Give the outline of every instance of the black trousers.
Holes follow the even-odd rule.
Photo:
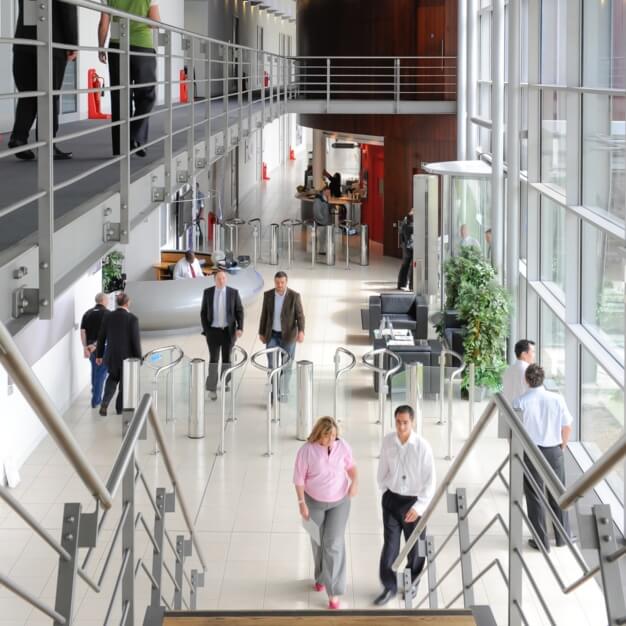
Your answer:
[[[546,523],[544,505],[529,481],[525,477],[524,482],[524,493],[526,498],[528,517],[540,540],[548,551],[550,546]],[[560,445],[551,447],[538,447],[561,481],[565,483],[564,455]],[[548,500],[551,508],[569,536],[571,535],[568,513],[560,508],[552,496],[548,493]],[[539,474],[525,454],[524,461],[542,493],[544,485]],[[563,545],[565,541],[555,525],[553,524],[556,542],[556,546]]]
[[[121,414],[123,410],[123,387],[122,368],[113,367],[109,364],[108,376],[105,385],[102,400],[103,405],[108,406],[110,403],[117,388],[117,394],[115,406],[117,414]]]
[[[404,254],[402,259],[402,263],[399,271],[397,285],[398,289],[406,287],[408,282],[410,288],[412,289],[413,283],[412,262],[413,259],[411,250],[411,255]]]
[[[16,87],[19,92],[30,91],[37,91],[37,57],[35,48],[31,46],[13,46],[13,76]],[[14,124],[10,139],[11,143],[20,144],[27,143],[30,131],[37,117],[37,97],[19,99],[16,107]],[[53,51],[53,65],[52,87],[56,90],[61,89],[67,63],[66,51],[62,50]],[[53,99],[53,136],[56,136],[59,125],[60,97],[56,95]]]
[[[130,82],[137,84],[156,82],[156,57],[139,56],[130,54]],[[152,86],[131,88],[130,101],[130,116],[140,116],[151,112],[156,99],[156,87]],[[130,142],[142,145],[147,144],[149,129],[149,117],[132,121],[130,127]],[[120,55],[114,51],[108,55],[110,82],[111,87],[120,85]],[[111,91],[111,103],[112,121],[120,121],[120,91]],[[112,128],[112,147],[114,156],[120,154],[120,128],[117,126]],[[154,49],[135,46],[130,46],[131,52],[154,53]],[[119,45],[111,44],[110,48],[119,49]]]
[[[397,592],[397,574],[390,568],[400,552],[401,536],[403,532],[406,541],[417,525],[417,521],[410,523],[404,521],[405,515],[416,501],[416,497],[399,495],[388,490],[382,496],[383,523],[384,527],[384,542],[380,559],[379,575],[384,588],[393,593]],[[413,581],[421,572],[425,563],[425,558],[418,555],[418,546],[417,542],[408,555],[407,564],[410,567]],[[426,529],[420,534],[420,539],[424,540],[426,535]]]
[[[216,391],[220,377],[219,372],[219,361],[221,353],[222,367],[222,372],[230,367],[231,351],[234,343],[233,338],[228,328],[215,328],[211,327],[206,337],[209,353],[209,367],[208,376],[206,382],[206,389],[210,391]]]

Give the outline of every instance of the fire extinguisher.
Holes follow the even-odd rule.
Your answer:
[[[270,81],[269,73],[266,71],[264,71],[264,86],[265,88],[269,87]]]
[[[289,160],[291,161],[295,161],[296,159],[295,155],[295,151],[290,145],[289,154]]]
[[[271,179],[269,177],[267,174],[267,164],[268,163],[264,162],[262,164],[262,179],[263,181],[267,181]]]
[[[96,70],[92,68],[88,70],[88,88],[96,90],[88,93],[88,119],[111,119],[111,115],[102,113],[101,108],[101,98],[104,94],[104,79],[97,74]]]

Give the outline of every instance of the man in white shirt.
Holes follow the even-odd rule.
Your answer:
[[[527,432],[563,484],[565,485],[564,450],[567,446],[571,433],[573,419],[562,396],[557,393],[547,391],[543,385],[545,376],[543,368],[535,364],[530,364],[524,373],[529,390],[514,401],[513,408],[521,412],[522,422]],[[550,547],[545,518],[544,504],[541,497],[544,485],[540,475],[525,454],[524,461],[537,485],[539,492],[535,490],[528,478],[524,478],[524,488],[527,504],[528,516],[537,536],[548,552]],[[548,493],[549,506],[569,537],[570,535],[569,519],[567,513],[560,508],[552,496]],[[557,547],[566,543],[561,531],[553,523]],[[528,544],[535,549],[540,548],[532,537]]]
[[[460,226],[460,240],[459,247],[461,248],[471,246],[475,247],[480,249],[480,245],[477,240],[472,237],[469,233],[469,229],[466,223]]]
[[[515,362],[508,367],[503,376],[503,395],[512,406],[514,401],[528,390],[528,386],[525,379],[525,373],[528,366],[535,362],[535,343],[527,339],[521,339],[515,345],[514,349],[516,358]]]
[[[434,458],[430,444],[414,432],[414,411],[409,405],[403,405],[396,408],[394,415],[395,419],[396,432],[386,435],[382,444],[377,476],[378,485],[383,492],[382,500],[384,535],[384,542],[380,559],[380,578],[384,589],[374,601],[376,605],[381,606],[389,602],[397,594],[397,576],[391,567],[399,552],[402,532],[406,540],[414,530],[420,518],[434,495],[436,483]],[[418,543],[408,554],[407,563],[414,581],[421,572],[424,566],[425,558],[418,555]],[[420,536],[420,540],[425,540],[425,529]],[[418,585],[414,582],[413,595]]]
[[[203,273],[200,264],[191,250],[188,250],[185,254],[176,264],[174,268],[173,275],[174,280],[196,278],[203,278]]]

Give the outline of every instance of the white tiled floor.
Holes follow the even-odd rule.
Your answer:
[[[206,438],[194,441],[186,437],[186,403],[177,402],[177,423],[164,425],[170,447],[208,564],[205,587],[199,591],[198,608],[308,609],[326,607],[326,598],[311,591],[312,560],[308,540],[300,525],[291,479],[293,458],[300,443],[295,438],[294,406],[283,406],[281,426],[274,428],[274,457],[264,458],[265,444],[264,374],[248,364],[238,376],[238,422],[228,424],[225,456],[215,457],[218,438],[217,403],[208,402],[208,425]],[[298,258],[290,274],[290,286],[302,293],[307,319],[306,342],[298,347],[297,358],[315,361],[317,415],[332,411],[331,372],[335,348],[342,344],[361,356],[368,348],[367,335],[361,330],[360,311],[371,294],[394,287],[398,261],[381,257],[373,245],[370,267],[317,266],[313,271],[299,245]],[[379,588],[377,572],[381,538],[381,517],[375,477],[380,430],[376,422],[377,403],[371,387],[371,374],[359,367],[348,376],[339,412],[343,420],[343,436],[352,444],[360,475],[360,492],[353,502],[347,535],[348,589],[341,602],[345,608],[370,608]],[[62,501],[81,501],[91,511],[90,497],[51,440],[42,443],[21,470],[22,482],[14,493],[57,536],[62,518]],[[0,506],[0,568],[44,600],[54,603],[56,584],[56,560],[50,550],[11,513]],[[563,597],[538,553],[524,552],[558,624],[605,624],[603,600],[594,580],[567,597]],[[106,477],[120,443],[120,421],[113,415],[104,420],[88,407],[87,389],[64,418],[102,476]],[[274,173],[270,183],[259,188],[242,206],[242,217],[262,215],[264,223],[298,213],[299,204],[291,198],[301,170],[301,163],[288,165],[282,177]],[[506,455],[505,443],[497,439],[492,427],[469,458],[458,482],[472,498]],[[50,624],[48,620],[0,587],[0,626]],[[475,586],[476,603],[491,603],[499,625],[506,622],[505,585],[496,570],[491,570]],[[507,570],[506,541],[499,526],[493,526],[472,554],[475,575],[497,557]],[[497,481],[470,518],[472,535],[477,534],[498,511],[508,520],[504,487]],[[102,624],[107,602],[79,583],[76,604],[77,623],[83,626]],[[439,478],[447,470],[445,428],[435,423],[436,406],[429,405],[423,432],[434,447]],[[144,349],[177,342],[189,357],[207,357],[203,338],[196,332],[166,337],[143,337]],[[151,442],[142,443],[138,460],[151,485],[166,485],[166,474],[160,458],[150,455]],[[246,308],[246,329],[240,344],[251,354],[262,347],[255,333],[261,304],[259,300]],[[117,518],[112,513],[105,522],[100,544],[87,570],[98,576]],[[439,545],[456,521],[440,506],[428,528]],[[567,585],[580,574],[566,550],[554,550],[552,556]],[[529,588],[525,590],[524,606],[529,624],[548,624]],[[460,574],[455,570],[439,589],[440,606],[449,602],[460,590]],[[466,431],[466,406],[459,403],[455,412],[455,445],[457,450]],[[449,543],[436,565],[442,574],[459,553],[456,538]],[[144,558],[151,569],[151,548],[142,530],[135,558]],[[150,505],[140,489],[137,506],[152,526]],[[121,560],[116,557],[103,587],[110,591]],[[169,516],[173,537],[183,526],[179,512]],[[149,586],[142,571],[137,579],[141,597],[147,598]],[[259,266],[268,286],[276,267]],[[165,582],[165,598],[172,598],[172,584]],[[144,617],[141,602],[136,611],[139,620]]]

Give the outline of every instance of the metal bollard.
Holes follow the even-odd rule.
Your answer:
[[[135,358],[128,358],[123,361],[123,406],[124,410],[134,410],[138,407],[140,398],[140,375],[141,359]]]
[[[360,224],[360,266],[369,266],[369,229],[367,224]]]
[[[312,429],[313,417],[313,362],[306,360],[301,360],[296,363],[297,369],[297,425],[296,436],[298,440],[305,441],[308,437]]]
[[[204,394],[204,388],[206,377],[206,364],[204,360],[199,358],[193,358],[190,363],[190,399],[188,425],[188,437],[194,439],[204,438],[206,429]]]
[[[405,369],[406,373],[406,403],[413,408],[415,412],[415,418],[414,427],[417,434],[421,436],[423,429],[423,409],[422,405],[423,397],[423,387],[424,367],[422,363],[415,363],[407,364]]]
[[[326,263],[329,267],[335,265],[335,228],[334,224],[324,226],[324,234],[326,245]]]
[[[273,222],[270,226],[270,238],[269,261],[269,265],[278,265],[279,259],[279,225]]]

